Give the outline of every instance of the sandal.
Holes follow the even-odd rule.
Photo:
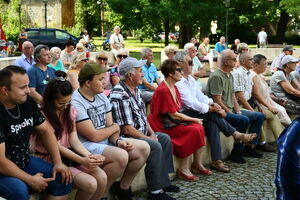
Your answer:
[[[216,160],[218,161],[212,161],[211,168],[224,173],[228,173],[230,171],[229,167],[224,164],[221,160]]]
[[[195,173],[205,175],[211,175],[212,173],[213,172],[207,169],[200,169],[196,167],[194,167],[196,166],[192,164],[191,169],[192,173]]]
[[[257,137],[256,133],[254,133],[244,134],[240,133],[241,135],[237,138],[233,136],[235,140],[235,141],[243,143],[245,143],[245,144],[250,142],[256,138]]]

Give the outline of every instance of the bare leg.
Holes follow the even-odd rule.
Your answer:
[[[105,195],[104,194],[104,193],[106,189],[107,180],[107,176],[105,172],[101,169],[100,168],[96,168],[96,170],[88,173],[93,176],[96,179],[97,183],[97,189],[94,193],[94,194],[91,199],[94,200],[98,200]]]
[[[76,192],[75,200],[87,200],[91,199],[91,198],[97,189],[97,183],[96,179],[92,176],[86,173],[83,172],[78,174],[74,177],[73,183],[74,187],[78,189],[77,194]]]
[[[147,142],[141,140],[131,139],[126,139],[129,141],[133,144],[134,148],[133,150],[128,152],[129,156],[129,160],[127,166],[123,175],[121,179],[120,184],[121,189],[128,190],[133,180],[141,168],[142,168],[146,161],[149,155],[150,151],[150,147]]]
[[[190,171],[190,167],[189,162],[191,158],[191,156],[187,156],[189,157],[183,158],[180,160],[180,164],[178,169],[183,173],[186,175],[191,176],[193,176],[192,172]]]
[[[128,162],[128,153],[124,150],[120,148],[109,146],[107,146],[104,150],[102,155],[105,156],[105,160],[104,164],[102,168],[105,172],[107,176],[107,185],[105,193],[106,194],[105,197],[108,193],[109,189],[115,180],[123,174],[125,170],[126,166]]]
[[[194,157],[193,166],[195,166],[195,167],[200,169],[201,170],[205,170],[207,169],[203,166],[202,161],[202,155],[204,148],[203,147],[199,148],[194,154]]]

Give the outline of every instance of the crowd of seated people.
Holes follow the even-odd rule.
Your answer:
[[[206,73],[197,55],[194,43],[187,43],[181,52],[176,46],[166,46],[165,51],[168,58],[160,65],[162,80],[153,62],[154,58],[152,50],[148,48],[142,48],[140,60],[130,57],[128,50],[121,47],[114,51],[115,63],[108,63],[109,53],[104,51],[97,52],[95,59],[89,57],[80,43],[74,51],[74,43],[68,42],[63,51],[56,47],[50,49],[43,44],[35,47],[28,41],[23,43],[23,54],[14,64],[0,70],[0,118],[4,123],[0,123],[0,196],[9,199],[28,199],[30,193],[44,191],[52,199],[67,199],[72,187],[77,189],[75,199],[108,199],[109,192],[119,199],[130,200],[134,198],[131,188],[133,180],[144,165],[149,200],[175,200],[170,193],[181,191],[178,186],[172,184],[168,174],[175,173],[177,177],[185,181],[199,181],[198,174],[214,176],[212,169],[225,173],[230,172],[230,167],[223,162],[220,134],[233,138],[234,144],[229,159],[237,163],[247,163],[246,157],[262,158],[263,154],[258,151],[275,152],[277,147],[266,142],[270,135],[276,140],[284,129],[293,122],[288,114],[300,115],[300,85],[297,81],[295,67],[298,60],[290,55],[284,55],[276,72],[272,75],[269,86],[262,74],[266,70],[267,58],[260,54],[252,56],[248,51],[248,45],[244,43],[236,44],[236,52],[227,48],[225,38],[221,37],[217,47],[218,55],[218,66],[213,67],[204,92],[201,83]],[[209,46],[209,40],[207,36],[197,50],[212,63],[212,56]],[[210,169],[203,165],[203,150],[206,144],[205,136],[210,147],[211,161]],[[179,167],[175,170],[173,164],[173,155],[179,158]],[[146,113],[146,104],[150,104],[150,112]]]

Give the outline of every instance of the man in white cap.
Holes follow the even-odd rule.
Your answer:
[[[143,79],[142,66],[147,62],[143,60],[138,61],[136,58],[128,57],[119,64],[120,79],[122,80],[111,90],[110,97],[110,101],[112,105],[112,110],[114,121],[121,127],[121,134],[125,137],[135,138],[146,141],[150,146],[150,154],[146,162],[145,175],[149,191],[148,196],[148,200],[173,200],[176,198],[173,198],[164,192],[178,192],[179,188],[171,184],[168,173],[173,173],[172,145],[169,136],[164,133],[154,132],[148,123],[145,109],[145,105],[142,99],[140,90],[136,87],[142,83]]]
[[[272,76],[270,80],[270,86],[272,94],[276,97],[276,101],[286,108],[287,112],[290,114],[295,114],[299,115],[300,113],[300,85],[292,73],[295,69],[296,64],[299,60],[290,55],[287,55],[282,58],[281,64],[282,64],[278,69]]]

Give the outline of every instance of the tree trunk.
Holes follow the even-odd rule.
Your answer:
[[[181,48],[182,49],[187,42],[189,42],[193,35],[192,25],[190,23],[186,23],[184,22],[180,24],[180,29],[179,44],[179,48]]]
[[[169,18],[165,19],[163,21],[165,33],[165,40],[164,45],[167,46],[169,45],[169,39],[170,27],[170,23]]]
[[[281,10],[280,17],[277,27],[276,36],[276,43],[280,44],[283,43],[287,29],[288,22],[290,18],[288,13],[284,10]]]

